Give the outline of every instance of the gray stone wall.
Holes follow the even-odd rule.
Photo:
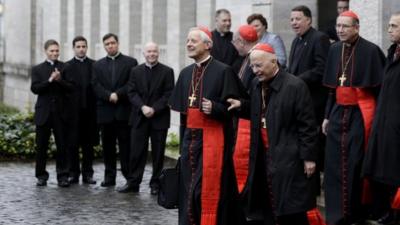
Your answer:
[[[123,53],[136,57],[142,63],[142,45],[151,40],[158,42],[161,50],[160,61],[174,68],[176,80],[181,69],[193,61],[187,57],[185,46],[187,33],[189,28],[198,25],[205,25],[214,28],[214,12],[220,8],[226,8],[232,12],[232,31],[236,30],[241,24],[245,24],[247,16],[254,12],[262,13],[269,21],[269,31],[279,34],[284,41],[288,53],[294,35],[290,27],[290,10],[297,5],[303,4],[309,6],[312,11],[314,19],[313,24],[317,28],[318,10],[322,8],[323,0],[227,0],[80,0],[5,0],[4,27],[5,38],[4,45],[5,58],[4,67],[3,94],[2,98],[6,103],[24,110],[31,109],[35,101],[35,96],[30,93],[30,67],[44,60],[43,43],[47,39],[52,38],[60,41],[61,47],[61,60],[69,60],[72,56],[71,41],[75,35],[83,35],[89,40],[89,56],[97,60],[105,55],[101,38],[105,33],[113,32],[120,36],[120,48]],[[386,25],[392,12],[400,9],[400,0],[359,0],[351,2],[351,6],[361,17],[361,34],[365,37],[386,49],[389,45],[386,32]],[[175,130],[179,122],[178,114],[173,114],[172,124]]]

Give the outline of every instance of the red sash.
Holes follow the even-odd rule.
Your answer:
[[[250,143],[250,120],[243,119],[239,119],[238,126],[237,138],[234,152],[233,156],[233,160],[238,189],[239,193],[241,193],[246,185],[248,174],[249,165]]]
[[[338,104],[343,105],[358,105],[360,109],[363,118],[364,126],[364,141],[365,151],[367,150],[368,142],[369,137],[375,112],[376,104],[376,100],[374,96],[369,92],[363,88],[341,87],[336,87],[336,100]],[[364,178],[363,185],[362,201],[365,205],[367,203],[371,203],[371,193],[369,181]]]
[[[314,209],[307,211],[307,214],[309,225],[326,225],[326,224],[321,214],[317,208],[314,208]]]
[[[214,120],[209,118],[197,108],[188,108],[187,126],[188,128],[199,129],[203,129],[203,157],[201,201],[201,225],[217,225],[217,219],[218,205],[220,198],[221,176],[222,172],[224,149],[224,141],[223,124],[219,121]]]
[[[398,188],[397,192],[393,200],[391,207],[394,209],[400,210],[400,188]]]

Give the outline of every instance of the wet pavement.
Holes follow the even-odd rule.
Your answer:
[[[178,223],[178,215],[177,210],[167,210],[157,205],[157,200],[156,196],[150,195],[150,189],[148,185],[151,174],[151,165],[147,165],[139,193],[127,193],[123,194],[115,191],[115,187],[107,188],[99,187],[103,177],[104,166],[101,162],[95,163],[94,167],[95,171],[94,178],[98,183],[94,185],[79,184],[73,185],[68,188],[61,188],[57,186],[54,163],[49,163],[47,169],[50,174],[47,186],[43,187],[37,187],[34,175],[34,163],[14,163],[0,162],[0,224],[22,224],[26,225],[30,224],[95,225],[111,224],[158,225],[174,225]],[[125,183],[122,174],[118,171],[116,187]],[[167,162],[168,165],[174,162]]]

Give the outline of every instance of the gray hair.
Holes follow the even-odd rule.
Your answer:
[[[200,37],[204,44],[205,42],[206,44],[209,43],[211,47],[213,46],[213,42],[211,38],[203,31],[197,27],[193,27],[191,28],[190,28],[189,32],[194,31],[201,31],[199,32],[200,36]]]

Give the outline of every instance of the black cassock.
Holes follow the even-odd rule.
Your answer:
[[[342,52],[343,42],[337,42],[332,45],[329,52],[323,83],[326,87],[330,88],[330,92],[326,107],[325,119],[329,119],[328,133],[326,138],[324,186],[325,190],[326,213],[327,223],[333,224],[343,220],[348,221],[357,220],[364,216],[361,207],[364,181],[360,177],[361,168],[365,150],[366,132],[363,128],[368,127],[368,122],[364,121],[362,107],[358,93],[356,104],[345,105],[338,102],[338,89],[343,88],[357,93],[363,92],[369,95],[367,102],[374,102],[378,93],[381,82],[381,76],[384,64],[384,55],[378,46],[360,37],[346,52],[342,63]],[[341,67],[349,62],[345,72],[347,77],[342,86],[340,86],[340,77],[343,72]],[[369,117],[373,117],[373,113]]]
[[[207,118],[211,120],[219,121],[223,126],[224,145],[222,171],[220,183],[220,193],[218,205],[217,220],[217,225],[226,225],[243,224],[240,215],[235,198],[237,191],[235,185],[232,162],[232,146],[233,138],[232,119],[227,110],[227,104],[225,100],[230,97],[239,97],[241,88],[240,81],[233,72],[231,68],[212,58],[202,64],[204,71],[203,75],[200,79],[199,88],[196,92],[197,96],[197,100],[193,104],[190,110],[201,110],[199,99],[206,98],[212,101],[212,113]],[[192,77],[195,71],[195,64],[192,64],[181,71],[177,82],[170,99],[169,104],[172,110],[177,111],[181,113],[181,143],[180,147],[181,155],[180,161],[179,218],[179,225],[186,225],[193,224],[200,225],[201,211],[201,197],[203,169],[203,130],[188,128],[186,126],[189,122],[186,116],[189,109],[189,97],[192,93],[193,85]]]
[[[275,78],[269,83],[265,101],[267,106],[264,114],[262,108],[262,89],[261,84],[257,79],[253,80],[250,92],[251,100],[243,100],[239,113],[241,117],[250,118],[251,122],[251,144],[248,182],[244,191],[248,198],[247,209],[247,216],[254,220],[264,220],[264,224],[273,224],[274,218],[297,213],[305,213],[316,206],[315,175],[308,179],[304,173],[304,161],[316,161],[317,157],[316,147],[317,133],[317,126],[311,97],[307,85],[300,79],[284,71],[279,71]],[[265,118],[269,143],[268,150],[264,145],[262,139],[262,118]]]
[[[375,118],[364,163],[363,174],[368,177],[379,182],[400,188],[400,102],[400,58],[393,62],[393,56],[396,46],[393,44],[389,50],[387,63],[383,77],[383,83],[379,97],[376,117]]]

